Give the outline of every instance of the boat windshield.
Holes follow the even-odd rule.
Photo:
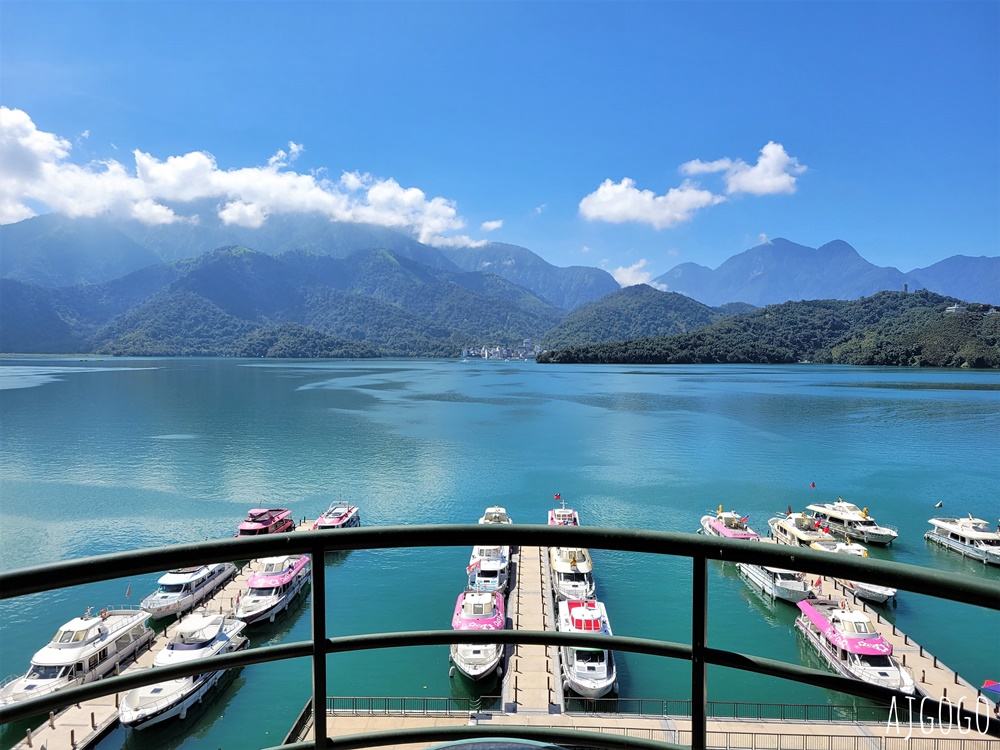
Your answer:
[[[561,582],[575,582],[584,583],[589,581],[590,577],[589,573],[571,572],[559,572],[558,577]]]
[[[790,582],[795,581],[799,579],[799,574],[794,572],[786,571],[775,571],[775,578],[780,581],[786,582]]]
[[[52,640],[53,643],[75,643],[84,641],[88,630],[78,630],[76,631],[67,629],[58,631]]]
[[[253,587],[248,590],[248,595],[253,596],[266,597],[275,595],[275,587]]]
[[[481,546],[476,549],[476,555],[481,558],[498,558],[502,557],[502,547],[498,546],[494,547],[485,547]]]
[[[284,571],[285,567],[285,563],[283,562],[274,562],[265,564],[264,568],[263,573],[268,574],[279,573]]]
[[[267,532],[267,528],[245,528],[243,529],[239,529],[238,536],[245,536],[262,534]]]
[[[181,593],[184,588],[184,584],[160,584],[158,589],[159,593],[168,593],[166,594]]]
[[[872,628],[870,623],[866,621],[857,621],[845,620],[841,622],[841,629],[846,633],[863,634],[871,634],[875,632]]]
[[[493,614],[493,600],[488,600],[479,602],[466,600],[463,606],[463,612],[466,616],[479,617]]]
[[[605,652],[603,651],[577,650],[577,661],[586,664],[602,664],[605,660]]]
[[[883,655],[860,655],[860,661],[869,667],[882,668],[892,667],[893,665],[890,657]]]
[[[38,679],[43,680],[54,679],[65,676],[69,669],[69,665],[37,665],[33,664],[26,675],[26,679]]]

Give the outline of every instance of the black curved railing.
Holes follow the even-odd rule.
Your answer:
[[[309,553],[315,561],[332,551],[416,547],[468,546],[470,538],[480,543],[531,546],[573,546],[685,557],[692,559],[692,641],[690,645],[633,637],[591,635],[543,631],[462,631],[461,642],[597,647],[691,661],[691,747],[701,750],[707,746],[707,664],[760,673],[886,703],[899,696],[895,691],[814,669],[747,654],[709,648],[706,642],[708,615],[707,561],[713,560],[741,562],[787,568],[881,584],[1000,612],[1000,583],[898,563],[767,544],[755,544],[694,534],[609,528],[514,525],[427,525],[417,526],[372,527],[221,540],[104,555],[0,573],[0,600],[96,581],[119,578],[125,569],[131,574],[149,573],[186,565],[295,553]],[[472,726],[398,730],[327,739],[327,654],[366,649],[451,644],[458,637],[453,630],[416,631],[327,638],[325,566],[312,565],[311,608],[312,638],[308,641],[262,647],[215,657],[194,666],[177,665],[117,676],[0,708],[0,724],[27,718],[93,698],[206,671],[301,657],[311,657],[314,741],[283,746],[292,750],[366,747],[381,744],[496,736],[498,729]],[[504,736],[561,744],[618,747],[679,748],[671,743],[551,728],[503,726]],[[992,737],[1000,737],[1000,720],[929,698],[920,704],[930,716],[947,715]]]

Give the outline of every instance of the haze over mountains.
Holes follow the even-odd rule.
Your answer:
[[[526,248],[496,242],[477,248],[433,248],[385,227],[330,222],[326,219],[273,217],[259,229],[213,225],[178,224],[152,227],[131,220],[77,219],[51,214],[0,227],[0,351],[49,353],[76,352],[146,355],[299,356],[454,356],[465,347],[520,344],[527,337],[548,348],[683,334],[759,307],[792,299],[856,299],[884,290],[927,288],[962,301],[1000,303],[1000,258],[951,257],[927,268],[904,272],[867,263],[849,244],[837,240],[815,250],[779,238],[736,255],[714,270],[686,262],[645,285],[622,289],[607,271],[590,267],[556,268]]]

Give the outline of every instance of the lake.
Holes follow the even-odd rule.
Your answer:
[[[875,557],[1000,580],[1000,569],[967,560],[922,539],[932,515],[973,515],[993,523],[1000,517],[1000,373],[982,371],[794,366],[542,366],[529,362],[430,360],[316,361],[0,358],[0,565],[8,569],[96,554],[231,536],[249,507],[289,507],[297,518],[313,518],[338,498],[360,505],[364,525],[474,523],[488,505],[504,505],[516,523],[544,523],[557,492],[587,525],[695,532],[701,516],[718,508],[737,509],[761,534],[778,511],[841,498],[869,508],[877,521],[898,526],[900,537],[890,549],[871,548]],[[449,627],[455,599],[464,586],[467,548],[355,551],[328,562],[330,635]],[[248,666],[199,719],[137,734],[119,728],[100,744],[100,749],[156,746],[183,748],[266,746],[278,743],[310,694],[308,662]],[[606,603],[615,633],[690,643],[690,564],[682,559],[592,549],[598,597]],[[885,615],[972,683],[1000,678],[1000,614],[903,592]],[[793,627],[797,608],[764,600],[745,587],[730,564],[709,563],[710,646],[816,666]],[[30,657],[61,624],[91,607],[137,602],[154,589],[158,574],[128,576],[117,580],[0,603],[0,676],[25,672]],[[465,693],[448,678],[447,647],[336,655],[329,660],[331,695],[445,696]],[[709,699],[842,704],[840,695],[766,677],[714,669],[709,672]],[[688,698],[690,665],[625,654],[619,658],[621,696],[648,698]],[[309,638],[308,606],[281,621],[247,632],[254,646]],[[20,724],[0,733],[0,746],[8,747],[24,734]]]

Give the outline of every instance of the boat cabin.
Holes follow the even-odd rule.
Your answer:
[[[287,532],[294,531],[294,523],[289,509],[277,508],[268,509],[262,508],[256,508],[250,510],[246,519],[239,524],[237,536],[245,536]]]

